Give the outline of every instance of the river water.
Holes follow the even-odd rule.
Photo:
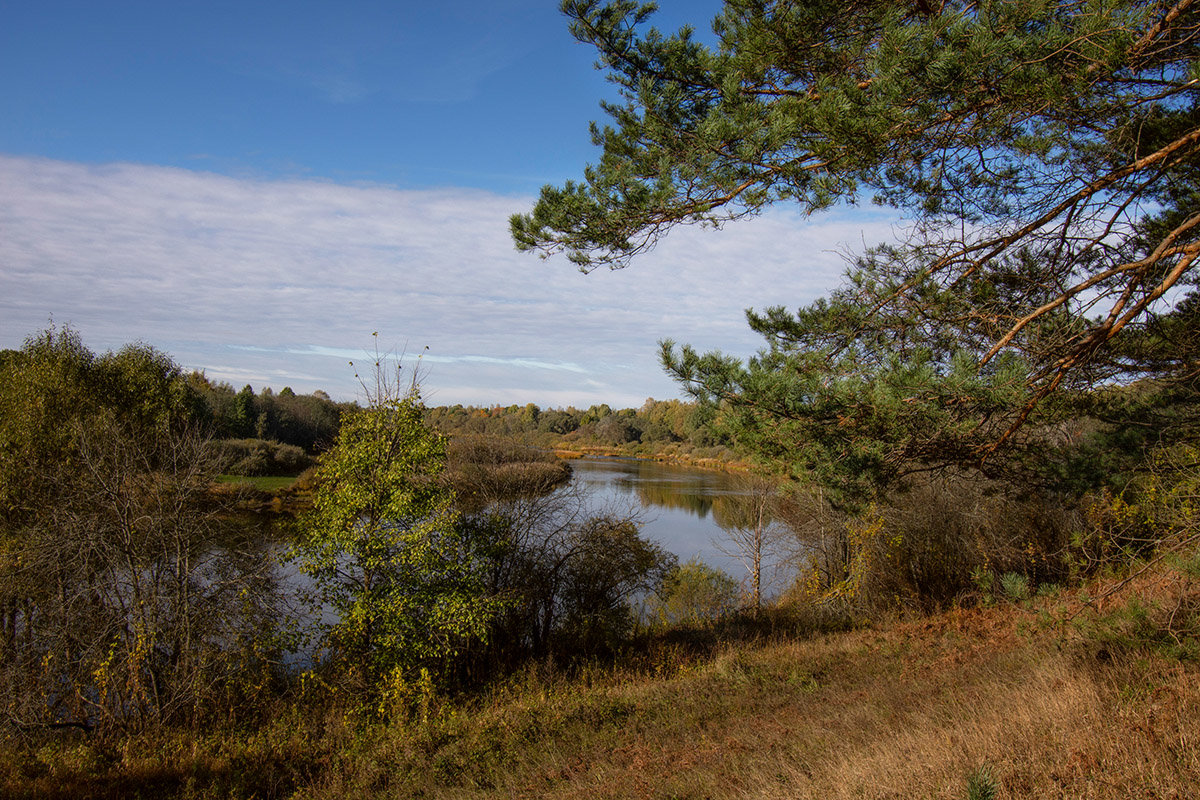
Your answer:
[[[594,510],[636,515],[643,536],[678,556],[680,563],[694,557],[723,570],[739,581],[746,578],[746,569],[737,558],[722,552],[723,531],[718,520],[748,494],[736,487],[734,478],[727,473],[628,458],[583,458],[571,460],[573,485],[587,492],[589,506]],[[280,579],[287,595],[293,598],[312,587],[311,581],[299,572],[292,562],[281,566]],[[290,655],[284,660],[291,666],[306,666],[311,655],[306,648]],[[334,624],[338,616],[327,606],[320,614],[322,623]]]
[[[694,556],[740,579],[746,574],[740,561],[722,552],[724,534],[719,522],[726,507],[747,495],[737,489],[733,477],[726,473],[651,461],[625,458],[582,458],[570,460],[574,473],[572,483],[587,490],[595,507],[634,511],[638,514],[644,536],[677,555],[681,563]]]
[[[731,507],[748,495],[737,487],[733,476],[724,472],[629,458],[606,457],[571,459],[573,485],[586,491],[589,506],[593,510],[635,515],[643,536],[676,555],[680,562],[696,557],[741,581],[747,571],[739,559],[722,551],[734,552],[732,545],[726,543],[720,521]],[[281,581],[291,595],[311,588],[311,581],[299,573],[294,563],[285,563],[280,570]],[[325,609],[325,622],[333,621],[332,611]]]

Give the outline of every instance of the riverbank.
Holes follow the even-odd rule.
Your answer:
[[[748,472],[752,467],[748,462],[733,457],[732,453],[722,456],[704,456],[691,453],[667,450],[634,450],[615,447],[593,446],[569,446],[559,445],[550,447],[550,452],[560,459],[599,458],[623,458],[650,461],[688,467],[729,472]]]

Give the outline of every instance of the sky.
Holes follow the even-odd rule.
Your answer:
[[[359,399],[354,366],[372,361],[377,346],[419,372],[428,404],[637,407],[682,393],[658,365],[658,341],[664,338],[747,357],[762,344],[745,325],[744,309],[807,304],[838,286],[849,253],[895,237],[895,220],[868,208],[849,208],[808,218],[786,207],[717,230],[680,229],[627,269],[581,274],[563,256],[544,260],[514,250],[506,225],[510,214],[529,211],[541,186],[579,177],[596,155],[587,131],[614,90],[593,67],[594,52],[572,39],[555,0],[392,2],[66,2],[0,4],[0,348],[13,348],[50,325],[71,326],[96,353],[145,342],[217,381]],[[663,0],[653,23],[666,30],[691,23],[703,37],[721,4],[714,0]]]

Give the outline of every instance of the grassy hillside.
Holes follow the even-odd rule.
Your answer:
[[[1196,797],[1200,788],[1200,669],[1164,626],[1171,609],[1153,603],[1158,593],[1194,604],[1196,593],[1154,583],[1172,577],[1163,573],[1137,588],[1146,601],[1113,600],[1108,607],[1081,608],[1079,595],[1062,594],[1021,604],[965,609],[840,632],[808,633],[780,615],[761,623],[648,639],[618,663],[566,671],[534,666],[485,696],[448,702],[428,697],[407,720],[386,722],[342,710],[335,701],[313,714],[313,697],[252,714],[202,736],[155,734],[106,749],[75,733],[6,745],[0,795],[16,797],[118,797],[771,798]]]

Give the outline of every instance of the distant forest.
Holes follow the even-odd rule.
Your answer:
[[[447,435],[470,434],[506,437],[541,447],[615,450],[628,455],[688,456],[698,458],[726,458],[732,456],[729,439],[712,425],[714,412],[713,408],[673,399],[660,401],[650,398],[638,409],[630,408],[615,410],[606,404],[593,405],[583,411],[574,407],[543,409],[534,404],[486,407],[454,405],[427,408],[428,421]]]
[[[674,457],[694,460],[735,458],[729,437],[713,424],[714,409],[693,402],[647,399],[640,408],[613,409],[606,403],[583,408],[541,408],[533,403],[504,406],[455,405],[426,407],[426,421],[450,437],[465,435],[502,437],[546,449],[614,452],[632,456]],[[183,375],[190,391],[190,415],[194,423],[227,450],[233,475],[297,474],[332,444],[345,411],[359,407],[355,402],[337,402],[322,390],[300,395],[289,387],[256,389],[248,384],[239,389],[226,382],[214,381],[198,370]],[[0,349],[0,367],[19,352]]]
[[[439,406],[425,408],[427,422],[448,436],[477,435],[501,437],[548,449],[602,450],[630,455],[717,459],[733,457],[728,439],[712,427],[712,410],[689,401],[647,399],[640,408],[613,409],[605,403],[580,410],[574,407],[542,409],[535,404],[500,406]],[[324,391],[298,395],[289,386],[277,391],[267,386],[257,392],[249,384],[238,390],[226,382],[212,382],[203,373],[193,372],[187,377],[200,402],[196,413],[212,437],[223,442],[235,463],[232,472],[250,475],[300,471],[332,443],[344,412],[357,404],[333,401]]]

